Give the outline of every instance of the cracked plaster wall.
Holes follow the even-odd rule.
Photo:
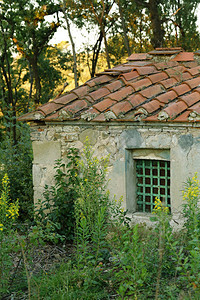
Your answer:
[[[171,195],[172,211],[174,214],[179,211],[182,203],[182,193],[183,185],[187,178],[196,172],[200,175],[200,131],[198,128],[184,127],[179,127],[155,126],[149,129],[147,126],[123,125],[111,125],[108,123],[103,126],[74,125],[76,126],[60,125],[53,125],[32,127],[31,134],[34,155],[33,168],[34,199],[35,203],[42,198],[45,184],[54,185],[54,164],[56,159],[61,158],[65,161],[67,150],[70,147],[75,147],[82,150],[85,139],[88,137],[94,151],[94,155],[99,158],[103,156],[110,155],[110,162],[108,178],[110,178],[108,187],[110,191],[111,195],[116,195],[117,199],[122,195],[124,199],[124,205],[126,208],[126,182],[125,177],[127,165],[125,163],[125,151],[129,153],[141,149],[151,149],[156,154],[156,150],[163,149],[169,151],[171,164]],[[127,205],[132,208],[135,206],[130,203]],[[127,182],[127,189],[132,184]],[[127,199],[129,203],[135,199]]]

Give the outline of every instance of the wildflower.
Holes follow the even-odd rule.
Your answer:
[[[0,223],[0,231],[3,231],[3,224]]]
[[[159,212],[163,212],[167,214],[169,213],[169,208],[164,205],[158,197],[155,197],[155,201],[154,203],[155,205],[152,213],[154,214],[158,214]]]

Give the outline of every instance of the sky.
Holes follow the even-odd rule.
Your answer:
[[[71,25],[71,31],[72,35],[75,45],[77,51],[79,51],[84,49],[84,44],[92,44],[94,40],[95,32],[95,30],[91,31],[89,35],[86,29],[82,30],[81,30],[74,25]],[[62,41],[70,41],[69,38],[67,30],[61,27],[60,26],[54,36],[50,41],[50,44],[56,44]]]

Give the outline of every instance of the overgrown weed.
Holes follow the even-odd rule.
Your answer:
[[[168,210],[159,199],[156,199],[153,213],[151,219],[154,225],[150,228],[143,224],[130,226],[130,221],[122,207],[122,199],[115,199],[111,200],[106,188],[106,174],[108,159],[97,160],[94,156],[88,141],[81,160],[78,155],[74,148],[69,151],[68,163],[57,162],[56,171],[56,185],[54,189],[46,190],[45,198],[48,202],[39,208],[38,215],[35,225],[30,229],[27,236],[20,235],[20,244],[26,273],[27,295],[28,299],[180,299],[200,299],[200,211],[199,202],[200,192],[197,174],[187,181],[183,195],[184,204],[183,208],[184,228],[178,232],[173,231],[170,222],[171,216]],[[73,238],[75,250],[68,260],[46,272],[40,273],[34,273],[30,271],[31,257],[31,251],[27,251],[28,242],[35,247],[40,244],[60,242],[70,238]],[[4,225],[7,217],[3,219],[3,213],[0,220],[1,248],[2,257],[1,262],[1,273],[4,265],[9,269],[12,265],[10,253],[14,250],[8,246],[10,241],[9,235],[5,235]],[[12,293],[8,275],[5,271],[0,290],[1,295]],[[17,250],[19,253],[19,241],[17,244],[11,215],[9,231],[13,234],[12,240],[18,246]],[[9,199],[9,188],[3,192],[1,198]],[[69,227],[63,211],[69,212]],[[24,290],[24,285],[18,288]],[[64,174],[67,167],[67,175]],[[8,209],[13,205],[9,204]],[[15,296],[18,297],[15,289]]]

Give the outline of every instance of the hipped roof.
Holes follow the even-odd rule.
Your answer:
[[[21,121],[54,122],[73,121],[82,119],[88,122],[126,121],[133,122],[143,121],[156,122],[193,122],[200,121],[200,67],[198,63],[199,56],[199,51],[194,52],[185,52],[180,48],[158,48],[148,53],[134,53],[128,58],[126,63],[117,66],[111,69],[107,69],[98,74],[83,85],[39,107],[35,111],[25,114],[18,119]]]

